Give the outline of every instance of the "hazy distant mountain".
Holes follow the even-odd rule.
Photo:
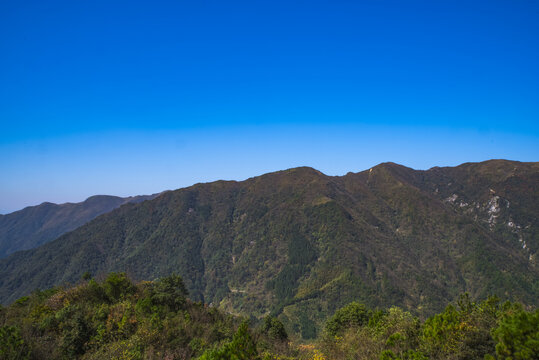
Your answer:
[[[491,294],[539,306],[539,272],[536,255],[539,245],[539,164],[495,160],[480,163],[418,171],[391,163],[385,163],[368,170],[339,177],[327,176],[311,168],[297,168],[264,175],[240,182],[218,181],[169,192],[150,201],[122,206],[39,248],[14,254],[0,261],[0,298],[5,304],[35,289],[78,280],[86,270],[96,274],[112,271],[126,271],[136,279],[152,279],[175,271],[183,276],[192,298],[204,300],[231,312],[260,316],[272,311],[290,327],[308,337],[314,335],[314,327],[337,308],[354,299],[373,307],[397,304],[423,315],[437,311],[465,290],[479,298]]]
[[[57,204],[46,202],[36,206],[31,206],[6,215],[0,215],[0,259],[16,251],[34,248],[54,239],[67,232],[73,230],[100,215],[110,211],[126,203],[136,203],[155,198],[157,194],[153,195],[137,196],[124,198],[120,197],[103,195],[93,196],[81,203],[73,203]]]

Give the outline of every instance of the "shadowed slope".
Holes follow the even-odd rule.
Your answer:
[[[47,202],[37,206],[27,207],[19,211],[0,216],[0,259],[16,251],[34,248],[55,239],[61,235],[76,228],[102,214],[110,211],[126,203],[136,203],[155,198],[158,194],[144,196],[139,196],[124,198],[113,196],[99,195],[90,197],[83,202],[75,203],[56,204]]]

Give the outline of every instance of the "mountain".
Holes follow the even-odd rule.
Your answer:
[[[494,160],[420,171],[391,163],[384,163],[365,171],[338,177],[327,176],[311,168],[303,167],[267,174],[240,182],[219,181],[168,192],[150,201],[122,206],[38,248],[14,254],[0,261],[0,300],[6,304],[35,289],[78,280],[86,270],[96,275],[112,271],[125,271],[136,280],[153,279],[176,272],[183,277],[192,299],[205,301],[231,313],[261,316],[271,313],[279,317],[287,328],[307,338],[316,337],[316,328],[336,309],[353,300],[362,302],[373,308],[399,305],[421,316],[433,314],[466,290],[474,298],[484,298],[490,294],[535,306],[539,305],[539,272],[536,255],[539,245],[539,163]]]
[[[136,203],[155,198],[158,194],[153,195],[137,196],[124,198],[120,197],[100,195],[91,197],[80,203],[73,203],[57,204],[46,202],[36,206],[27,207],[21,210],[5,215],[0,215],[0,259],[19,250],[25,250],[37,247],[60,236],[65,233],[73,230],[100,215],[128,203]]]

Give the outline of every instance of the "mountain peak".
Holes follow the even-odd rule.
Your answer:
[[[124,207],[103,215],[43,246],[0,260],[0,300],[6,303],[35,289],[53,286],[67,281],[76,282],[86,270],[97,275],[111,271],[127,271],[137,280],[152,279],[175,272],[180,273],[194,299],[213,303],[231,313],[247,312],[257,316],[285,313],[290,328],[300,328],[324,320],[324,315],[351,301],[360,301],[372,307],[403,306],[419,315],[427,316],[443,308],[460,293],[467,291],[479,298],[491,294],[537,306],[539,272],[535,256],[539,249],[537,216],[539,200],[535,191],[539,174],[535,164],[510,164],[527,170],[515,176],[491,176],[496,172],[482,172],[483,168],[499,168],[497,161],[484,164],[419,171],[394,163],[383,163],[363,172],[339,177],[325,175],[311,167],[299,167],[271,173],[237,182],[215,182],[172,191],[155,199]]]

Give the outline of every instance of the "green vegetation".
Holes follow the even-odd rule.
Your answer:
[[[299,168],[268,174],[240,182],[220,181],[167,192],[152,200],[122,206],[41,247],[0,259],[0,303],[7,304],[38,289],[74,284],[84,277],[102,277],[111,272],[125,272],[136,281],[153,280],[175,274],[181,277],[192,300],[207,303],[227,313],[262,319],[268,315],[280,319],[289,336],[311,341],[322,336],[326,321],[336,310],[354,301],[365,304],[366,309],[389,308],[394,305],[422,319],[441,312],[462,293],[468,292],[482,301],[490,295],[532,306],[539,306],[539,270],[536,253],[539,248],[539,164],[504,161],[482,163],[418,171],[394,164],[382,164],[364,172],[331,178],[311,168]],[[125,301],[136,293],[116,291],[123,286],[121,277],[93,289],[92,297],[98,301],[105,297],[112,301]],[[148,293],[151,299],[139,305],[139,309],[159,305],[172,312],[184,305],[169,297]],[[160,284],[164,289],[176,286],[172,280],[170,284]]]
[[[93,196],[80,203],[68,203],[62,204],[44,203],[40,205],[28,207],[21,210],[0,217],[0,259],[20,250],[32,249],[57,238],[66,232],[71,231],[101,215],[127,203],[135,203],[155,198],[158,194],[145,196],[138,196],[125,198],[103,195]]]
[[[354,301],[337,310],[328,320],[317,338],[306,344],[297,337],[288,335],[284,325],[278,318],[270,316],[250,322],[243,318],[225,314],[215,308],[189,300],[181,277],[173,275],[150,282],[135,284],[123,273],[111,273],[101,281],[91,279],[69,289],[59,288],[35,292],[0,310],[0,358],[4,360],[27,359],[135,359],[264,360],[344,360],[351,359],[408,360],[456,360],[460,359],[521,360],[535,359],[539,351],[539,310],[527,311],[519,303],[501,302],[494,296],[478,303],[472,301],[467,294],[460,297],[456,304],[449,304],[444,311],[429,318],[425,322],[396,306],[385,310],[371,309]]]
[[[256,345],[249,332],[247,323],[243,322],[240,326],[230,342],[225,343],[220,348],[208,350],[198,359],[203,360],[226,360],[230,359],[239,360],[247,360],[256,359],[258,356]]]
[[[285,341],[288,339],[288,335],[282,322],[276,318],[271,316],[266,316],[264,320],[262,331],[268,335],[271,338],[276,340]]]
[[[539,336],[538,311],[532,312],[524,311],[520,305],[507,302],[502,304],[497,298],[492,297],[480,303],[472,302],[466,294],[461,297],[456,306],[450,305],[442,312],[429,318],[423,323],[409,313],[395,307],[382,311],[367,310],[355,302],[341,309],[328,321],[325,334],[320,342],[322,351],[328,359],[379,359],[383,360],[398,359],[435,359],[440,360],[463,359],[535,359],[539,353]]]
[[[182,278],[175,274],[150,282],[135,284],[123,273],[111,273],[102,281],[90,280],[68,289],[56,288],[42,292],[35,292],[0,310],[0,359],[195,359],[255,359],[258,355],[254,337],[267,348],[275,344],[280,346],[281,350],[286,351],[286,333],[278,319],[270,319],[269,329],[255,330],[249,329],[247,323],[240,318],[224,314],[216,309],[200,303],[193,303],[188,298]]]
[[[0,355],[2,359],[11,359],[16,360],[21,359],[28,359],[30,354],[29,350],[21,336],[18,328],[14,326],[2,326],[0,329]]]
[[[336,313],[330,318],[326,324],[326,333],[332,336],[336,336],[342,332],[351,328],[356,329],[366,324],[371,316],[364,305],[356,302],[353,302],[336,311]]]
[[[496,351],[499,358],[504,359],[512,359],[516,360],[531,359],[538,356],[539,352],[539,308],[534,312],[526,312],[520,306],[516,306],[505,313],[499,325],[492,333],[495,340],[497,340]]]

